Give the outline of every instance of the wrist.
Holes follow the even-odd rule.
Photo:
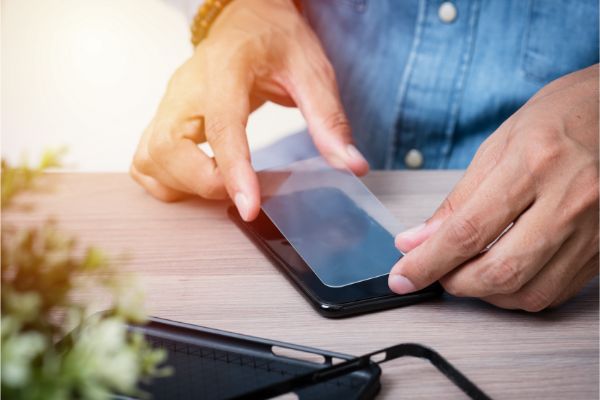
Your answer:
[[[255,14],[260,14],[266,17],[270,14],[279,14],[282,8],[300,17],[301,9],[301,0],[247,0],[243,1],[223,0],[206,0],[199,8],[193,19],[191,27],[191,41],[194,47],[197,47],[200,42],[207,38],[209,31],[215,31],[215,25],[220,25],[223,18],[222,14],[227,14],[231,15],[236,13],[240,7],[244,9],[249,9]]]

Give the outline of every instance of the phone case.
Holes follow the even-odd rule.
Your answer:
[[[166,349],[167,357],[166,365],[174,367],[174,374],[164,378],[155,378],[151,383],[142,386],[142,390],[151,395],[154,400],[167,399],[175,400],[198,399],[223,399],[243,397],[246,393],[314,371],[330,367],[336,359],[340,361],[353,359],[353,356],[249,336],[157,318],[150,318],[149,323],[142,326],[129,326],[130,331],[141,332],[153,347]],[[381,370],[376,364],[371,362],[365,368],[325,382],[306,387],[297,391],[298,399],[373,399],[380,389],[380,380]],[[273,347],[304,355],[316,355],[322,357],[324,363],[317,363],[285,355],[274,354]]]

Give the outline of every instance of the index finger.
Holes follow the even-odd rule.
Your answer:
[[[242,218],[246,221],[250,221],[257,217],[260,207],[260,193],[258,179],[251,164],[250,153],[246,136],[245,125],[241,120],[240,116],[225,115],[218,111],[207,115],[207,128],[206,133],[208,141],[214,153],[215,159],[229,196],[233,199]]]
[[[451,192],[437,209],[432,216],[422,224],[406,231],[400,233],[396,236],[395,241],[396,245],[402,252],[407,253],[419,246],[433,234],[437,231],[444,221],[454,213],[454,209],[459,207],[469,199],[495,167],[499,160],[506,144],[501,135],[510,130],[514,120],[509,118],[500,126],[496,132],[485,140],[478,149],[466,172]]]
[[[509,161],[497,165],[471,196],[442,223],[438,230],[422,244],[400,259],[390,272],[389,285],[391,290],[401,295],[425,288],[465,262],[481,253],[484,248],[501,234],[509,224],[515,220],[534,200],[535,193],[529,189],[531,182],[527,174],[519,173],[518,163]]]
[[[243,72],[243,68],[234,69],[229,67],[226,71],[221,71],[219,75],[219,81],[212,85],[213,90],[208,95],[212,101],[205,105],[205,132],[207,140],[213,151],[217,166],[229,195],[234,202],[242,218],[247,221],[253,220],[258,214],[260,207],[260,195],[258,179],[251,165],[249,148],[246,135],[246,125],[250,109],[249,98],[250,84],[247,74]]]
[[[306,120],[309,132],[317,149],[330,164],[336,167],[344,167],[348,168],[357,175],[365,175],[369,169],[369,164],[353,143],[350,124],[342,105],[333,68],[326,58],[315,36],[314,40],[308,40],[299,45],[291,52],[297,56],[287,65],[289,77],[287,88]],[[312,58],[306,55],[312,53]],[[313,58],[310,62],[305,60]]]

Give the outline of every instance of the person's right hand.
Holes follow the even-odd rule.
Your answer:
[[[306,119],[309,131],[318,150],[331,165],[347,167],[360,176],[368,171],[368,164],[352,144],[350,127],[340,101],[334,72],[321,47],[317,38],[290,0],[247,0],[233,2],[224,9],[211,28],[208,36],[196,49],[192,57],[175,72],[153,119],[141,138],[131,168],[132,177],[154,196],[164,201],[174,201],[191,194],[210,199],[223,198],[228,194],[234,201],[243,219],[248,221],[257,217],[260,207],[260,197],[258,181],[251,164],[245,129],[249,113],[268,100],[287,106],[298,106]],[[207,156],[197,145],[205,141],[209,143],[214,153],[214,159]]]

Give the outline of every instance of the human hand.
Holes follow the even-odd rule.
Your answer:
[[[397,293],[406,293],[423,288],[439,279],[448,293],[458,296],[478,297],[499,307],[535,311],[560,304],[578,292],[590,279],[598,274],[599,231],[598,137],[599,133],[598,64],[557,80],[543,88],[482,144],[462,179],[430,219],[424,225],[396,236],[396,246],[407,254],[392,268],[389,279],[390,288]],[[481,252],[513,222],[513,226],[486,252]]]
[[[252,221],[259,213],[260,199],[258,180],[252,168],[245,129],[249,113],[268,100],[287,106],[298,106],[304,116],[316,147],[331,165],[349,168],[358,175],[368,172],[368,164],[352,144],[350,127],[340,101],[334,72],[316,37],[290,0],[247,0],[233,2],[224,9],[211,28],[207,39],[200,43],[192,57],[175,72],[155,116],[141,138],[130,170],[133,178],[155,197],[165,201],[174,201],[191,194],[210,199],[223,198],[228,194],[234,201],[243,219]],[[215,154],[213,160],[196,146],[207,140]]]

